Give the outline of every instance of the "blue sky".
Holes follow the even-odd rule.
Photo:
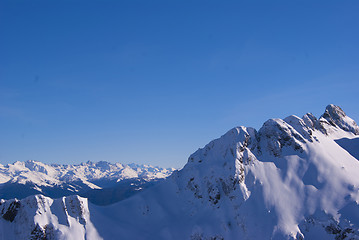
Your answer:
[[[259,128],[268,118],[283,118],[292,114],[301,116],[309,111],[318,116],[322,114],[326,105],[331,103],[341,106],[348,115],[359,121],[358,105],[359,101],[359,1],[135,1],[40,1],[8,1],[0,0],[0,162],[4,164],[20,160],[34,159],[48,163],[78,163],[84,161],[134,162],[164,166],[182,167],[191,153],[211,140],[220,136],[232,127],[241,125]]]

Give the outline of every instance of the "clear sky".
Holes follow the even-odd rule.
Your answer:
[[[134,0],[110,1],[75,0],[71,1],[41,0],[28,1],[0,0],[0,160],[2,164],[32,159],[50,163],[79,163],[86,160],[149,164],[167,167],[182,167],[191,153],[233,127],[241,125],[259,128],[268,118],[283,118],[292,114],[300,116],[310,111],[317,116],[322,114],[326,105],[331,103],[341,106],[347,114],[359,122],[359,1],[295,1],[200,1],[168,0],[138,1]]]

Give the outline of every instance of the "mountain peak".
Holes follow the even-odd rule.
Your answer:
[[[281,119],[271,119],[265,122],[258,132],[253,128],[239,127],[233,128],[219,138],[212,141],[191,155],[183,168],[151,188],[123,201],[104,207],[88,205],[86,200],[76,197],[67,197],[55,200],[40,196],[21,200],[0,201],[0,221],[0,229],[5,229],[7,238],[13,234],[15,239],[29,239],[30,233],[36,233],[38,237],[55,233],[66,237],[73,232],[79,235],[70,239],[101,239],[143,239],[149,236],[153,239],[322,239],[359,239],[359,161],[351,152],[338,143],[338,139],[358,140],[358,126],[340,107],[329,105],[322,116],[318,119],[309,113],[300,118],[294,115]],[[60,173],[78,174],[85,179],[90,180],[87,173],[93,173],[97,176],[109,175],[109,172],[104,170],[108,164],[111,170],[119,168],[109,176],[125,172],[127,176],[138,176],[142,174],[136,165],[116,165],[104,162],[89,166],[58,166]],[[10,166],[11,173],[19,173],[23,166],[18,162],[18,166]],[[142,167],[157,175],[158,171],[147,166]],[[11,224],[25,230],[18,231],[8,227]],[[94,171],[94,166],[102,166]]]
[[[323,115],[321,116],[319,120],[321,125],[327,130],[331,127],[336,127],[348,132],[350,132],[356,135],[359,135],[359,127],[354,120],[347,116],[343,110],[338,106],[331,104],[327,106],[325,111]]]
[[[239,127],[233,128],[219,138],[212,141],[203,148],[198,150],[189,157],[189,163],[202,163],[202,161],[207,164],[208,163],[212,164],[213,163],[218,162],[219,159],[221,159],[220,164],[227,161],[232,161],[238,158],[237,153],[241,152],[252,143],[256,138],[256,130],[249,127],[244,127],[243,126]],[[252,142],[249,141],[252,140]]]
[[[345,113],[340,107],[333,104],[329,104],[326,108],[326,112],[329,112],[331,116],[334,116],[338,118],[343,117],[347,116],[346,115]]]

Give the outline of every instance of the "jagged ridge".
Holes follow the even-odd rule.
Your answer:
[[[105,205],[120,201],[136,193],[153,185],[155,182],[165,178],[171,174],[174,169],[169,168],[167,169],[146,165],[111,163],[103,161],[95,163],[90,161],[76,165],[45,164],[37,161],[29,160],[25,162],[17,162],[10,164],[4,166],[0,164],[0,198],[8,199],[15,198],[21,199],[34,194],[42,194],[54,198],[76,194],[86,197],[92,202],[99,205]]]
[[[329,105],[323,115],[317,119],[311,114],[306,114],[301,118],[293,116],[283,119],[272,119],[265,122],[262,128],[257,131],[252,128],[239,127],[232,129],[218,139],[214,140],[190,156],[188,162],[182,170],[174,172],[169,178],[150,189],[114,205],[101,208],[90,205],[91,222],[99,235],[105,239],[282,239],[359,239],[359,166],[358,160],[338,144],[338,139],[358,139],[358,125],[337,106]],[[2,221],[10,222],[7,215]]]

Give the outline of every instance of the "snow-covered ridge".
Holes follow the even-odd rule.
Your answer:
[[[83,197],[87,197],[91,202],[100,205],[108,205],[122,200],[128,197],[152,186],[154,183],[167,177],[175,170],[169,167],[168,169],[146,165],[128,164],[101,162],[88,162],[75,165],[46,164],[36,161],[30,160],[25,162],[15,162],[14,164],[0,165],[0,198],[9,199],[16,198],[21,199],[31,195],[40,194],[53,198],[77,194]]]
[[[359,128],[355,121],[346,115],[340,107],[333,105],[328,105],[324,114],[317,119],[310,113],[306,114],[301,118],[293,115],[283,119],[269,119],[257,132],[254,128],[238,127],[232,129],[218,139],[214,140],[190,156],[187,164],[183,169],[172,176],[181,191],[188,192],[196,199],[193,204],[201,203],[219,209],[217,215],[227,215],[231,219],[231,223],[240,228],[235,230],[236,239],[272,239],[301,239],[305,238],[314,239],[359,239],[359,196],[359,161],[335,141],[341,138],[359,140]],[[207,233],[202,228],[195,235],[209,238],[214,236]],[[226,239],[234,239],[231,232],[218,229]]]
[[[2,218],[0,233],[0,239],[74,239],[83,239],[85,234],[87,239],[91,239],[96,240],[101,239],[96,229],[91,222],[87,199],[75,196],[64,197],[56,200],[40,195],[34,195],[21,200],[14,199],[0,202],[0,211]]]
[[[337,106],[329,105],[319,119],[308,113],[302,117],[290,116],[284,119],[269,119],[258,131],[252,128],[240,127],[233,128],[219,138],[214,140],[191,155],[183,169],[176,171],[169,177],[149,189],[115,204],[103,207],[88,204],[88,217],[86,222],[91,222],[91,226],[76,229],[77,239],[85,239],[95,232],[97,237],[105,239],[176,239],[204,240],[211,239],[221,240],[242,239],[329,239],[334,240],[359,239],[359,160],[356,153],[352,152],[359,139],[358,125]],[[19,214],[11,221],[13,209],[23,205],[14,200],[2,201],[5,207],[0,220],[0,227],[6,228],[13,239],[24,239],[32,232],[18,233],[11,229],[18,225]],[[67,225],[49,217],[49,222],[37,222],[42,233],[54,220],[54,227],[62,232],[70,231],[72,225]],[[28,222],[35,226],[36,219],[41,219],[36,211]],[[75,226],[83,225],[82,218],[77,216]],[[64,219],[50,207],[51,213],[59,219]],[[72,239],[67,234],[65,239]]]
[[[102,188],[92,183],[93,180],[106,179],[115,179],[119,181],[126,179],[136,178],[140,178],[148,181],[153,179],[164,178],[168,176],[173,172],[174,168],[163,168],[146,165],[111,163],[103,161],[97,162],[92,162],[90,161],[76,165],[47,164],[37,161],[30,160],[23,162],[16,162],[12,164],[2,165],[0,163],[0,184],[8,182],[24,184],[27,183],[32,183],[38,186],[53,186],[76,181],[80,181],[92,188]]]

